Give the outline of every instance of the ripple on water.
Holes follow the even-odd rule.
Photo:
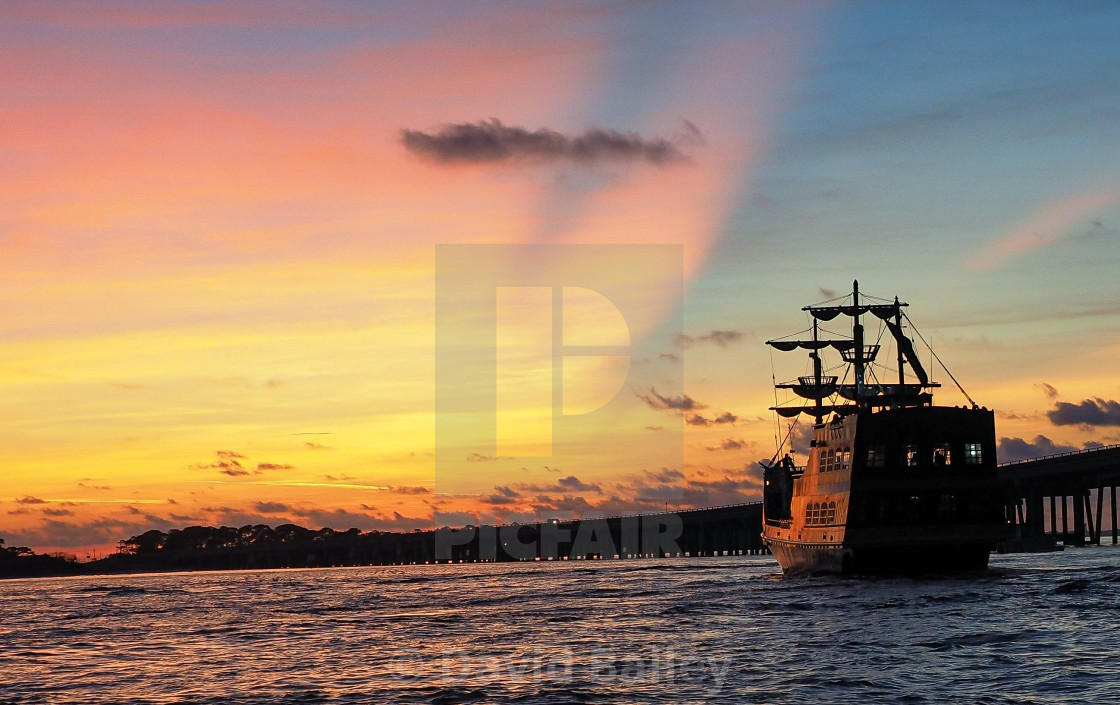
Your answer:
[[[1108,697],[1120,682],[1111,621],[1120,602],[1120,550],[1105,547],[1031,556],[994,557],[992,574],[968,579],[895,580],[783,579],[767,557],[593,563],[589,564],[454,566],[181,574],[0,582],[6,645],[0,703],[224,703],[718,703],[1017,702],[1077,703]]]

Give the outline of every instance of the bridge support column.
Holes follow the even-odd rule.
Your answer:
[[[1056,537],[1057,533],[1057,526],[1056,497],[1051,493],[1050,500],[1050,534]]]
[[[1083,492],[1079,491],[1073,498],[1074,521],[1072,541],[1074,546],[1085,546],[1085,530],[1086,526],[1085,517],[1085,512],[1087,501],[1087,495]]]
[[[1067,540],[1069,532],[1067,520],[1067,497],[1063,493],[1062,498],[1061,512],[1062,518],[1062,527],[1063,543]]]
[[[1037,489],[1032,489],[1028,495],[1027,500],[1027,517],[1028,527],[1026,532],[1031,538],[1045,536],[1045,522],[1043,506],[1043,497],[1041,491]]]
[[[1083,501],[1085,509],[1086,521],[1086,529],[1088,536],[1087,541],[1087,545],[1092,545],[1096,543],[1094,531],[1095,527],[1094,517],[1092,503],[1092,499],[1090,491],[1086,490],[1083,496]]]
[[[1117,486],[1112,484],[1112,545],[1116,546],[1117,544]]]
[[[1097,491],[1096,522],[1094,535],[1095,537],[1095,545],[1099,546],[1101,545],[1103,520],[1103,511],[1104,487],[1099,487]]]

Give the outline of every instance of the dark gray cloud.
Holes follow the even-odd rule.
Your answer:
[[[72,510],[64,508],[56,508],[46,507],[41,510],[41,513],[45,516],[57,517],[66,516],[71,516],[75,513]]]
[[[564,478],[560,478],[557,483],[560,487],[566,490],[600,492],[602,488],[597,484],[589,484],[579,480],[576,476],[572,475]]]
[[[1014,437],[1003,437],[999,439],[997,449],[997,457],[999,462],[1011,462],[1079,450],[1076,446],[1057,444],[1047,437],[1042,435],[1037,435],[1031,442],[1022,438]]]
[[[547,162],[569,161],[584,164],[603,162],[645,162],[656,166],[684,162],[689,160],[682,148],[700,143],[702,139],[698,130],[690,123],[685,123],[685,134],[672,138],[646,138],[634,132],[625,133],[595,128],[573,136],[546,128],[532,130],[517,126],[508,126],[496,119],[471,123],[448,124],[433,133],[404,128],[401,132],[401,141],[408,151],[423,158],[443,163],[481,164],[516,161]]]
[[[696,343],[711,343],[723,348],[742,339],[742,332],[734,330],[713,330],[706,334],[698,336],[691,336],[683,334],[678,334],[673,337],[673,343],[682,348],[687,348]]]
[[[254,473],[244,468],[241,462],[246,456],[234,451],[224,450],[218,450],[216,453],[218,459],[215,463],[201,464],[191,466],[197,469],[217,469],[220,473],[233,477],[248,475]]]
[[[709,446],[705,448],[710,451],[730,451],[742,449],[752,444],[741,439],[737,440],[733,439],[725,439],[717,446]]]
[[[488,462],[504,460],[511,460],[513,457],[505,456],[491,456],[482,454],[475,452],[473,452],[468,454],[465,458],[467,462]]]
[[[153,516],[147,516],[135,521],[125,521],[102,517],[84,522],[75,522],[49,518],[37,527],[5,532],[5,536],[13,545],[24,545],[32,547],[53,547],[72,548],[93,545],[107,545],[129,536],[136,535],[153,528],[170,528],[162,518]],[[152,526],[158,522],[159,526]]]
[[[1057,398],[1059,394],[1058,390],[1047,382],[1042,382],[1033,386],[1044,393],[1048,398],[1053,399]]]
[[[660,474],[646,473],[640,477],[636,477],[632,483],[620,483],[618,487],[621,495],[632,497],[635,506],[654,510],[664,508],[666,502],[675,507],[705,507],[744,502],[757,501],[760,495],[761,478],[751,465],[739,469],[717,468],[703,468],[695,475],[686,478],[680,471],[664,469]]]
[[[705,427],[714,425],[733,424],[738,420],[738,417],[730,412],[723,412],[717,416],[709,418],[699,414],[692,414],[686,418],[686,424]]]
[[[789,438],[789,443],[794,453],[798,453],[808,455],[813,434],[813,428],[811,424],[803,423],[798,423],[791,432]]]
[[[1120,402],[1097,398],[1084,400],[1078,404],[1063,402],[1057,402],[1054,409],[1046,413],[1049,419],[1055,425],[1120,426]]]
[[[259,512],[265,514],[271,514],[292,513],[293,509],[289,505],[278,502],[268,502],[263,501],[255,503],[254,508]]]
[[[651,408],[658,410],[689,411],[706,408],[705,405],[694,400],[687,395],[683,394],[678,396],[677,395],[665,396],[658,393],[655,388],[651,388],[649,394],[635,394],[641,399]]]
[[[257,472],[272,470],[294,469],[294,466],[288,464],[266,463],[259,463],[257,466]]]
[[[483,503],[493,506],[500,506],[516,504],[519,501],[516,495],[512,496],[506,494],[501,490],[508,490],[508,488],[497,488],[499,492],[480,498]]]
[[[663,467],[657,471],[643,471],[643,480],[647,479],[659,483],[682,483],[684,479],[684,475],[682,471],[676,468]]]
[[[431,494],[433,492],[430,488],[419,486],[391,486],[388,491],[398,494],[411,495]]]

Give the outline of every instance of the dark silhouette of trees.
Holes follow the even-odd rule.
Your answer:
[[[22,546],[5,546],[5,540],[0,537],[0,577],[17,577],[33,575],[47,575],[72,573],[76,571],[77,563],[76,557],[59,554],[46,555],[33,552],[30,548]]]

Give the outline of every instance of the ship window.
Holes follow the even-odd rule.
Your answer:
[[[885,466],[886,462],[886,448],[882,445],[871,445],[868,449],[866,465],[871,468],[880,468]]]
[[[834,456],[833,451],[825,449],[820,456],[820,472],[830,472],[833,468],[833,464]]]
[[[828,506],[826,519],[826,523],[831,524],[835,524],[836,514],[836,506],[835,502],[829,502]]]
[[[945,443],[935,445],[933,448],[932,461],[934,466],[937,467],[947,466],[951,464],[951,456],[949,444]]]
[[[965,464],[976,465],[982,464],[982,445],[979,443],[966,443],[964,448],[965,454]]]
[[[903,447],[903,451],[902,455],[905,467],[918,467],[918,448],[916,444],[905,444]]]
[[[848,447],[842,451],[841,465],[841,469],[849,469],[851,462],[851,451]]]

